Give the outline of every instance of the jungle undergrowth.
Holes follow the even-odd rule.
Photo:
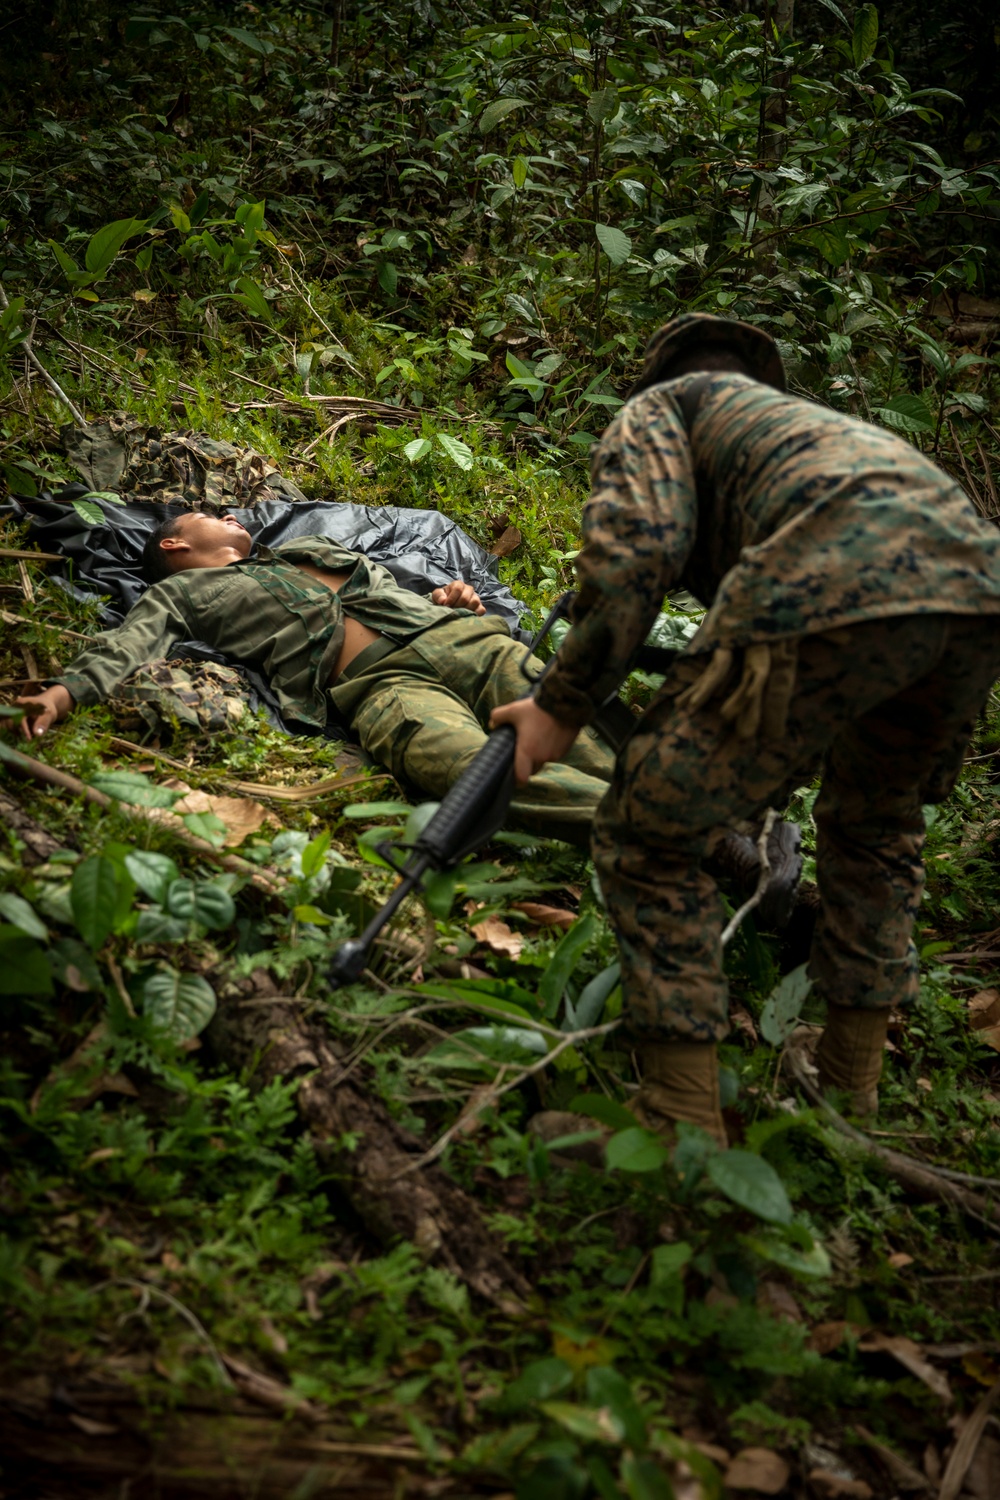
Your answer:
[[[806,956],[809,911],[782,937],[745,924],[727,959],[738,1022],[722,1053],[727,1116],[756,1183],[723,1189],[704,1142],[690,1137],[679,1173],[621,1115],[636,1075],[619,1033],[584,1043],[494,1102],[443,1158],[534,1286],[526,1317],[506,1320],[410,1245],[378,1246],[347,1207],[335,1169],[298,1126],[291,1083],[261,1091],[214,1062],[199,1037],[212,1005],[253,996],[260,971],[326,1023],[394,1113],[430,1147],[481,1088],[537,1061],[541,1029],[617,1018],[614,943],[585,861],[548,841],[498,843],[399,927],[410,946],[381,953],[365,987],[331,997],[322,979],[331,949],[391,887],[373,846],[407,817],[398,789],[373,776],[312,801],[266,803],[282,827],[262,826],[237,851],[282,886],[274,904],[121,803],[106,811],[5,775],[1,784],[59,846],[32,868],[15,840],[0,855],[0,992],[4,997],[0,1278],[16,1312],[4,1326],[5,1360],[18,1367],[116,1364],[154,1406],[222,1385],[212,1346],[247,1359],[362,1430],[408,1431],[427,1453],[538,1494],[658,1494],[679,1457],[717,1486],[696,1440],[798,1453],[861,1422],[918,1462],[930,1431],[942,1446],[945,1414],[885,1353],[859,1348],[868,1329],[930,1344],[997,1342],[993,1284],[972,1303],[955,1274],[990,1270],[993,1240],[940,1205],[919,1203],[808,1110],[792,1115],[776,1049],[759,1035],[774,989]],[[571,580],[588,449],[638,373],[643,334],[677,309],[725,311],[777,329],[796,390],[904,433],[959,475],[984,513],[996,511],[996,363],[942,313],[942,298],[995,290],[996,171],[983,150],[951,162],[926,143],[948,101],[912,93],[865,6],[842,34],[826,11],[794,40],[767,36],[758,16],[697,11],[674,37],[638,4],[598,13],[544,5],[531,22],[477,13],[479,25],[403,41],[399,14],[357,18],[335,63],[320,23],[275,6],[234,37],[215,14],[162,24],[190,66],[187,115],[164,69],[122,137],[112,122],[135,101],[131,48],[164,46],[141,18],[104,78],[90,56],[63,107],[8,114],[4,287],[15,308],[0,324],[0,465],[16,495],[72,477],[57,442],[66,413],[22,363],[24,336],[92,420],[120,410],[162,430],[195,428],[266,453],[313,498],[442,509],[487,548],[511,540],[499,573],[537,618]],[[969,1021],[969,1001],[994,984],[1000,710],[992,699],[955,795],[928,815],[928,889],[917,933],[923,976],[919,1005],[895,1021],[878,1128],[891,1143],[938,1164],[995,1177],[999,1168],[1000,1062]],[[178,732],[160,749],[183,766],[182,780],[211,794],[236,781],[295,788],[340,770],[337,745],[279,735],[260,721],[215,742]],[[3,606],[25,620],[0,646],[0,678],[56,671],[98,624],[98,607],[60,592],[30,563],[31,599],[15,561],[0,558]],[[145,748],[128,752],[107,709],[86,709],[52,735],[40,753],[84,781],[123,771],[137,800],[175,773]],[[582,1100],[620,1141],[610,1171],[572,1165],[528,1130],[531,1114]],[[327,440],[314,395],[347,395],[390,406]],[[782,56],[791,76],[781,151],[762,134],[762,102]],[[998,1376],[993,1355],[947,1364],[963,1410]],[[101,263],[108,200],[139,225]],[[490,918],[522,945],[516,959],[471,931]],[[813,787],[792,799],[811,857]],[[625,695],[641,707],[656,681],[635,673]],[[5,521],[0,546],[22,545],[24,529]],[[195,1333],[173,1303],[193,1311],[211,1342]],[[667,624],[688,632],[682,599]],[[166,1293],[145,1306],[136,1282]],[[549,927],[525,903],[559,913]]]

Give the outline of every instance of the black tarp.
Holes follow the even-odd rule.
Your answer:
[[[519,626],[525,608],[497,578],[497,560],[439,511],[392,507],[371,507],[339,502],[267,500],[249,509],[229,509],[256,541],[271,546],[308,534],[322,534],[385,565],[401,585],[422,596],[458,577],[474,586],[488,612],[504,619],[517,639],[531,639]],[[107,595],[102,617],[107,627],[118,624],[147,587],[140,573],[141,551],[151,531],[167,517],[185,512],[188,507],[143,500],[120,505],[94,497],[83,484],[69,486],[54,497],[45,492],[37,499],[13,498],[0,509],[0,514],[30,521],[30,539],[43,551],[59,553],[68,561],[64,570],[52,565],[49,576],[77,597]],[[282,723],[267,683],[256,674],[239,669],[256,697],[281,727],[299,729]],[[104,525],[87,526],[70,502],[84,494],[105,513]],[[197,642],[177,646],[174,657],[200,657],[239,666]]]

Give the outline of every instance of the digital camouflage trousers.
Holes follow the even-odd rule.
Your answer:
[[[364,748],[400,781],[437,800],[455,782],[485,742],[491,709],[524,695],[530,684],[520,670],[527,650],[512,640],[503,622],[487,618],[458,619],[425,632],[330,692],[336,708],[351,720]],[[587,847],[596,810],[612,773],[613,755],[591,731],[583,732],[564,763],[550,764],[515,793],[509,818],[510,826]],[[529,657],[529,671],[541,672],[542,662]]]
[[[618,756],[611,788],[595,820],[594,859],[620,946],[627,1020],[635,1040],[718,1040],[727,1033],[727,987],[722,966],[723,907],[716,885],[701,863],[724,827],[782,805],[790,793],[822,768],[822,786],[814,807],[821,909],[808,968],[821,997],[841,1005],[867,1009],[907,1003],[916,995],[919,969],[911,932],[923,891],[924,804],[942,802],[953,789],[974,724],[1000,668],[1000,621],[929,613],[869,622],[799,639],[786,731],[773,739],[738,739],[719,707],[741,673],[741,652],[713,698],[692,711],[676,701],[705,668],[705,657],[681,659]]]

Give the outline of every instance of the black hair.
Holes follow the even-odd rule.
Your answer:
[[[157,526],[144,544],[141,563],[141,572],[146,583],[151,585],[170,577],[173,571],[169,561],[169,552],[161,547],[161,542],[166,538],[174,537],[178,534],[179,524],[186,512],[168,518]]]

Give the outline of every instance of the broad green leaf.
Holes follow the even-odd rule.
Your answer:
[[[506,1410],[519,1410],[563,1393],[573,1384],[573,1372],[569,1365],[561,1358],[549,1357],[530,1362],[522,1372],[506,1389],[501,1399],[501,1405]]]
[[[377,266],[377,280],[383,291],[389,296],[393,296],[396,292],[398,284],[398,272],[394,263],[390,261],[384,261]]]
[[[782,1181],[772,1166],[761,1157],[747,1151],[733,1149],[716,1153],[707,1160],[706,1171],[716,1187],[735,1203],[766,1221],[781,1224],[788,1224],[792,1218],[792,1207]]]
[[[70,277],[79,277],[81,273],[76,263],[57,241],[49,238],[48,243],[61,269]]]
[[[587,103],[587,115],[596,126],[617,113],[619,105],[618,93],[614,87],[606,87],[595,91],[590,96]]]
[[[423,890],[423,898],[428,911],[433,916],[443,920],[451,911],[458,882],[458,872],[452,870],[432,873],[424,879]]]
[[[605,1149],[607,1168],[611,1170],[642,1173],[656,1170],[667,1161],[669,1154],[665,1146],[651,1133],[633,1124],[630,1128],[621,1131],[610,1138]]]
[[[331,917],[312,904],[305,903],[293,907],[292,916],[296,922],[305,923],[321,926],[331,925]]]
[[[781,1046],[795,1027],[803,1004],[813,985],[806,972],[807,965],[803,964],[783,977],[771,993],[762,1010],[759,1025],[761,1036],[773,1046]]]
[[[129,218],[112,222],[96,232],[88,244],[85,256],[85,268],[96,279],[101,277],[106,273],[128,239],[145,232],[147,221]]]
[[[162,904],[165,900],[167,889],[171,882],[179,879],[180,873],[175,861],[162,853],[137,850],[125,856],[125,866],[138,888],[152,900]]]
[[[597,926],[597,918],[592,912],[573,923],[560,941],[539,984],[538,992],[547,1019],[555,1016],[567,984],[580,958],[593,939]]]
[[[81,862],[74,871],[70,887],[70,903],[78,930],[91,949],[96,950],[102,946],[114,926],[122,883],[122,874],[118,863],[99,853]]]
[[[539,1404],[542,1411],[565,1428],[574,1436],[586,1441],[599,1441],[609,1443],[620,1443],[624,1436],[624,1424],[607,1408],[590,1409],[570,1402],[558,1401],[544,1401]]]
[[[628,259],[632,252],[632,242],[628,235],[616,227],[598,223],[595,227],[596,236],[601,247],[613,265],[617,267],[625,263]]]
[[[230,926],[235,918],[235,906],[229,893],[212,882],[181,879],[173,882],[168,889],[166,906],[171,915],[183,921],[197,923],[210,930],[218,930]]]
[[[895,430],[909,435],[934,431],[935,423],[927,404],[922,396],[911,393],[903,393],[891,399],[885,406],[874,409],[874,415],[882,420],[885,425]]]
[[[182,794],[151,782],[145,775],[137,772],[114,771],[94,774],[91,784],[98,790],[128,805],[150,808],[169,809],[178,801]]]
[[[616,1131],[626,1131],[636,1128],[636,1119],[623,1105],[603,1095],[592,1095],[586,1094],[574,1097],[567,1106],[568,1110],[598,1121]]]
[[[38,943],[18,926],[0,926],[0,995],[47,995],[52,993],[53,985],[51,970],[45,952]]]
[[[331,843],[331,835],[329,830],[323,830],[319,835],[306,845],[301,854],[300,859],[302,874],[305,879],[313,877],[324,867],[325,859]]]
[[[627,1452],[622,1460],[621,1475],[628,1500],[674,1500],[675,1491],[666,1473],[657,1461],[649,1455],[639,1456]]]
[[[866,3],[859,6],[855,13],[852,40],[852,55],[856,67],[860,68],[873,54],[876,46],[879,28],[878,10],[874,4]]]
[[[834,0],[818,0],[818,3],[829,11],[848,29],[849,24],[844,13]]]
[[[88,527],[100,526],[105,524],[105,515],[100,506],[92,502],[78,499],[71,502],[75,512]]]
[[[514,185],[517,190],[522,189],[527,179],[529,167],[527,160],[519,154],[514,160],[511,168]]]
[[[598,1024],[606,1002],[620,981],[620,964],[616,961],[601,972],[583,988],[574,1006],[576,1028],[585,1029]]]
[[[139,943],[169,943],[183,941],[189,936],[190,924],[170,915],[158,904],[150,908],[139,912],[136,924],[135,937]]]
[[[210,812],[195,812],[182,815],[182,822],[191,833],[207,842],[217,849],[223,846],[228,830],[222,819]]]
[[[271,308],[258,283],[251,276],[243,275],[237,281],[238,294],[234,294],[236,300],[242,303],[256,317],[269,321],[271,317]]]
[[[491,130],[503,119],[515,110],[529,106],[529,101],[523,99],[506,97],[496,100],[486,107],[479,120],[479,129],[485,135]]]
[[[473,468],[475,461],[472,451],[465,443],[445,433],[438,433],[438,441],[445,452],[452,460],[460,470],[468,471]]]
[[[640,1449],[646,1446],[646,1425],[628,1381],[614,1369],[606,1366],[595,1366],[588,1370],[586,1377],[586,1393],[588,1401],[594,1408],[606,1408],[621,1425],[626,1442],[632,1449]]]
[[[650,1284],[654,1287],[659,1287],[676,1278],[693,1257],[693,1250],[690,1244],[684,1241],[656,1246],[651,1253],[650,1262]]]
[[[428,455],[432,450],[432,443],[427,438],[417,438],[406,444],[403,449],[404,455],[411,464],[415,464]]]
[[[850,247],[845,226],[838,223],[813,226],[801,234],[800,238],[812,246],[834,267],[838,267],[848,260],[850,253]]]
[[[157,971],[147,979],[142,989],[143,1012],[157,1029],[166,1032],[177,1042],[183,1042],[199,1034],[210,1022],[216,1010],[216,994],[205,979],[198,975],[180,972],[172,968],[165,968]]]
[[[811,1279],[822,1279],[830,1276],[832,1267],[829,1256],[823,1245],[815,1241],[808,1250],[794,1245],[774,1234],[740,1236],[740,1241],[760,1257],[801,1277]]]
[[[400,801],[392,801],[385,800],[350,805],[340,810],[343,818],[363,820],[368,818],[395,817],[409,814],[412,809],[410,804]]]
[[[104,491],[90,491],[81,499],[103,501],[113,504],[123,506],[127,503],[121,495],[114,491],[102,490]]]
[[[24,933],[43,942],[47,942],[49,936],[48,929],[34,911],[28,901],[13,892],[0,893],[0,916]]]

